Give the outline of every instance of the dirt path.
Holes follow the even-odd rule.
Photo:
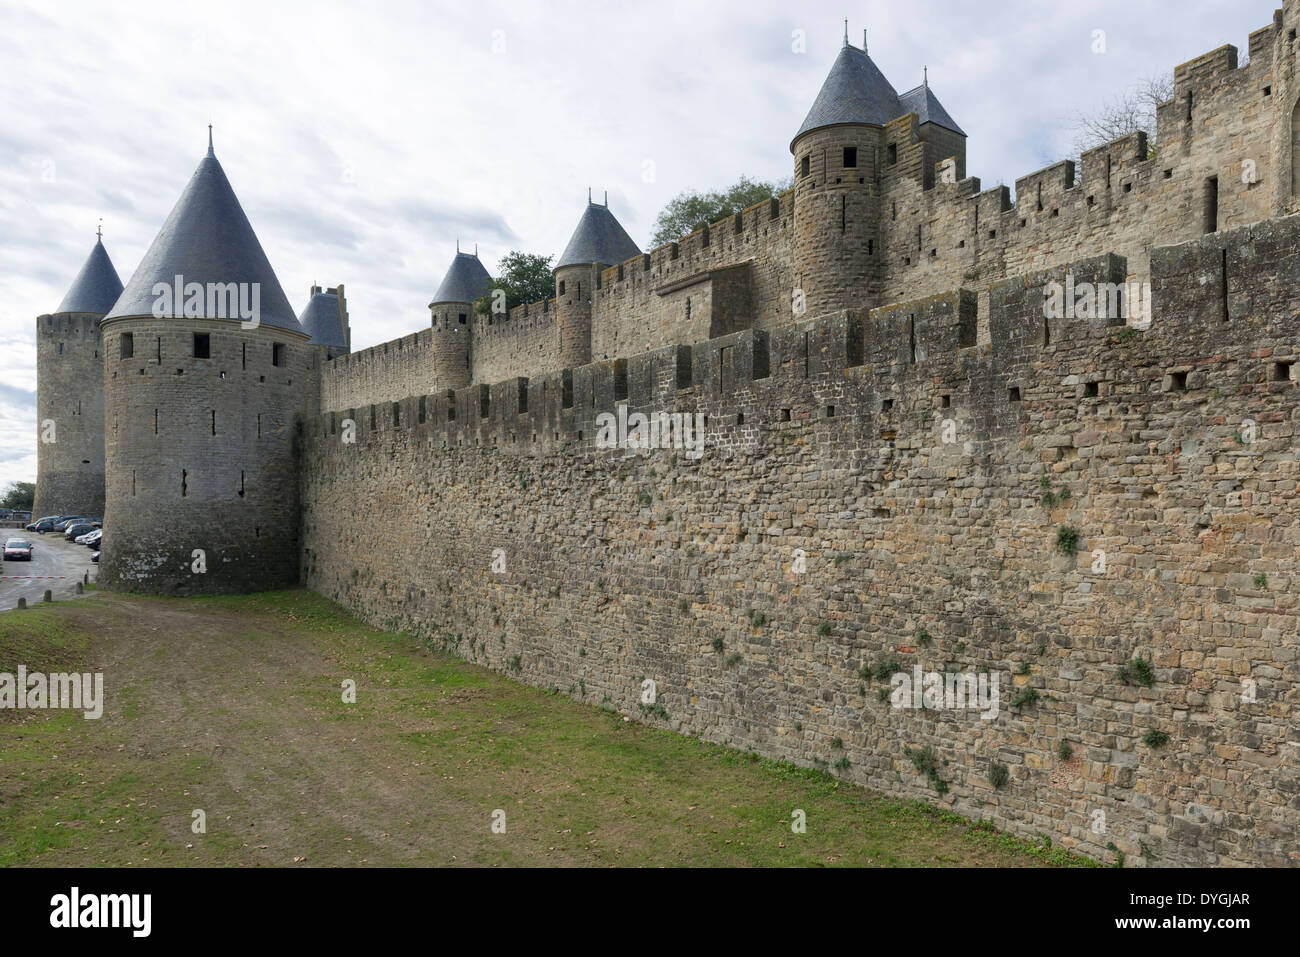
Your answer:
[[[66,712],[0,713],[0,864],[141,864],[262,866],[530,864],[939,864],[1034,865],[1064,860],[1060,855],[800,770],[752,761],[745,755],[625,721],[620,717],[524,686],[396,636],[365,628],[310,592],[290,592],[236,599],[146,599],[108,594],[0,617],[0,671],[12,671],[20,656],[45,667],[103,671],[106,695],[104,718],[94,722]],[[808,813],[808,833],[794,836],[788,822],[795,807]],[[205,811],[207,833],[192,833],[192,811]],[[344,680],[356,681],[356,704],[342,702]],[[492,832],[495,810],[505,811],[506,833]]]

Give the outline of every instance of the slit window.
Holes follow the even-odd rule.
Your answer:
[[[801,175],[805,177],[810,176],[810,157],[806,155],[801,160]]]
[[[897,145],[894,143],[890,143],[887,148],[887,161],[888,165],[895,165],[897,162]]]
[[[120,358],[125,359],[133,357],[133,333],[123,333],[120,338]]]
[[[195,333],[193,337],[193,357],[205,359],[210,358],[210,334],[202,333]]]
[[[284,365],[284,344],[275,342],[272,346],[272,366],[279,367]]]
[[[843,151],[843,166],[847,169],[855,169],[857,166],[857,149],[854,147],[846,147]]]

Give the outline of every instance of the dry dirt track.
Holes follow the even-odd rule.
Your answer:
[[[752,756],[628,722],[624,717],[511,681],[486,669],[361,625],[320,597],[301,590],[230,599],[151,599],[109,594],[0,615],[0,672],[21,660],[46,669],[103,671],[106,703],[102,720],[90,721],[70,712],[0,713],[0,864],[301,866],[372,865],[958,865],[1017,866],[1070,863],[1066,856],[789,766],[766,765]],[[789,825],[794,807],[807,812],[808,832],[795,838]],[[356,703],[343,703],[343,681],[356,681]],[[195,809],[206,813],[206,834],[191,830]],[[506,812],[506,833],[491,830],[496,809]]]

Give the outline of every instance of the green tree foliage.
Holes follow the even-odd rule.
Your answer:
[[[775,195],[791,186],[792,178],[774,183],[752,181],[742,176],[735,184],[725,190],[700,193],[692,191],[683,192],[669,202],[660,212],[656,220],[651,245],[655,247],[674,241],[706,224],[716,222]]]
[[[553,257],[511,251],[500,260],[498,277],[490,280],[488,292],[475,303],[476,313],[489,316],[492,312],[494,300],[499,301],[494,290],[503,290],[505,294],[504,310],[523,304],[536,302],[554,297],[554,282],[551,265]]]
[[[0,508],[6,508],[16,510],[28,511],[33,507],[35,488],[35,484],[27,482],[14,482],[0,498]]]

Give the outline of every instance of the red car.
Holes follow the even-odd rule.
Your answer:
[[[32,561],[32,546],[30,542],[22,539],[13,538],[6,541],[3,550],[3,560],[17,560]]]

